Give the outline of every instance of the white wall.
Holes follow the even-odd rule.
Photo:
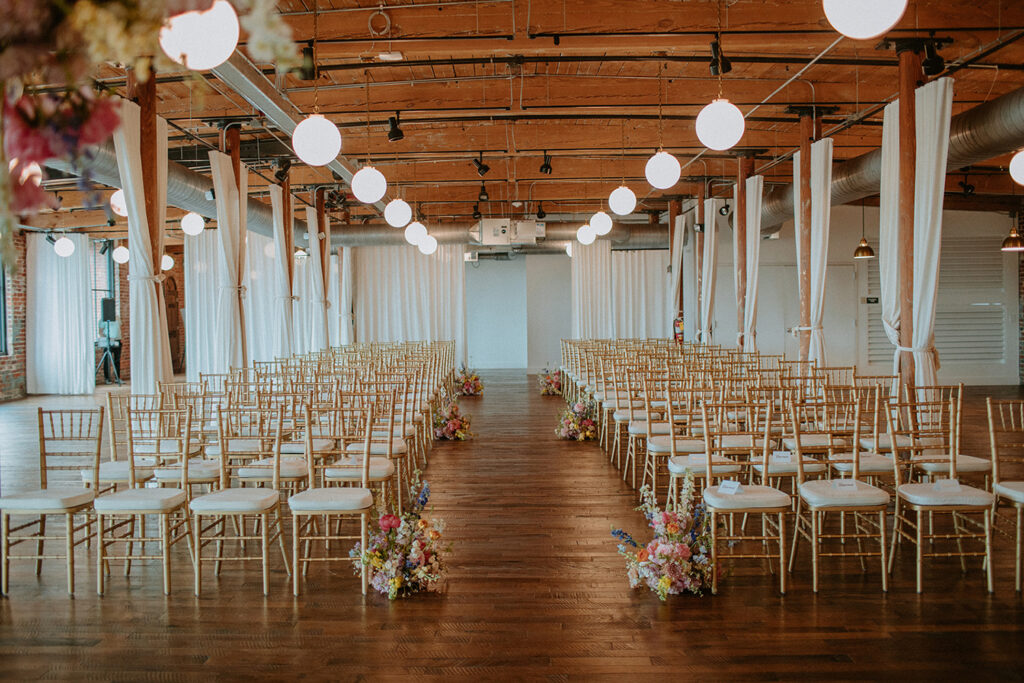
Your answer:
[[[466,310],[468,365],[474,368],[527,368],[527,273],[526,258],[521,257],[508,261],[483,260],[466,264]]]
[[[569,258],[563,254],[541,255],[526,256],[526,297],[528,308],[527,333],[528,351],[528,367],[530,372],[537,372],[546,367],[551,368],[559,366],[561,352],[560,341],[571,336],[572,329],[571,300],[571,266]]]

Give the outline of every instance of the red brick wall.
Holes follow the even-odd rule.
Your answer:
[[[6,302],[7,317],[2,323],[7,325],[8,343],[8,354],[0,357],[0,401],[6,401],[25,397],[26,391],[26,240],[24,231],[15,231],[14,242],[17,255],[17,273],[7,273]]]

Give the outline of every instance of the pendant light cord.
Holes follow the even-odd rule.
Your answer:
[[[313,60],[314,92],[314,114],[319,114],[319,101],[318,97],[319,91],[319,78],[317,46],[318,30],[318,19],[319,13],[317,0],[313,0],[313,38],[312,42]]]
[[[620,165],[622,173],[622,185],[625,186],[625,135],[624,118],[620,119],[621,133],[621,150]]]
[[[663,91],[663,87],[665,64],[663,61],[661,64],[658,83],[659,87],[659,108],[658,112],[659,132],[659,151],[663,151],[663,102],[664,98]]]
[[[721,49],[722,17],[722,0],[718,0],[717,7],[717,31],[716,36],[719,43],[720,56],[722,54]],[[723,76],[721,66],[721,58],[719,59],[718,78],[718,95],[717,99],[722,99],[724,90],[723,85]]]
[[[366,152],[367,166],[371,165],[370,152],[370,96],[369,73],[368,69],[364,69],[366,110],[366,139],[367,147]]]

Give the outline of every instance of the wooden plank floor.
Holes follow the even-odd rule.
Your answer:
[[[643,519],[633,511],[634,496],[596,446],[558,441],[553,432],[561,399],[539,396],[533,381],[518,371],[484,372],[485,396],[462,400],[463,411],[472,415],[476,440],[435,447],[427,473],[433,489],[434,515],[445,518],[453,545],[448,590],[391,604],[376,594],[363,599],[347,566],[312,568],[304,596],[293,599],[280,559],[276,558],[271,597],[260,595],[258,567],[227,567],[219,581],[208,574],[203,596],[196,600],[183,546],[175,556],[175,589],[168,599],[161,595],[159,566],[137,566],[126,580],[115,565],[106,598],[95,597],[92,555],[80,552],[77,598],[65,597],[62,563],[51,560],[37,582],[27,561],[14,564],[10,598],[0,600],[0,677],[12,680],[59,678],[89,680],[373,679],[615,679],[647,674],[686,678],[771,680],[892,678],[1017,680],[1024,677],[1024,607],[1012,587],[1011,546],[1006,538],[996,538],[996,594],[987,595],[979,568],[963,576],[954,560],[933,560],[925,570],[929,588],[922,597],[914,593],[912,552],[902,551],[888,596],[880,592],[877,570],[862,575],[854,563],[825,562],[820,596],[809,591],[809,556],[804,552],[786,597],[777,595],[777,582],[758,566],[738,567],[724,580],[720,596],[674,598],[664,605],[648,592],[630,591],[609,530],[615,524],[643,534]],[[93,398],[48,397],[0,405],[0,473],[4,492],[30,486],[35,479],[35,405],[83,405]],[[965,442],[974,449],[986,445],[976,389],[969,404]],[[1006,396],[1020,393],[1013,387],[995,390]]]

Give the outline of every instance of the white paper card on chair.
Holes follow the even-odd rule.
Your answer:
[[[789,451],[773,451],[772,455],[771,457],[773,461],[780,462],[784,462],[788,463],[793,462],[793,453]]]
[[[856,480],[852,479],[837,479],[833,481],[833,487],[837,489],[844,489],[849,490],[856,489],[857,485]]]
[[[959,481],[956,479],[939,479],[934,482],[933,487],[935,491],[958,491],[960,487]]]
[[[735,480],[724,480],[719,485],[719,493],[726,495],[734,495],[740,491],[740,483]]]

